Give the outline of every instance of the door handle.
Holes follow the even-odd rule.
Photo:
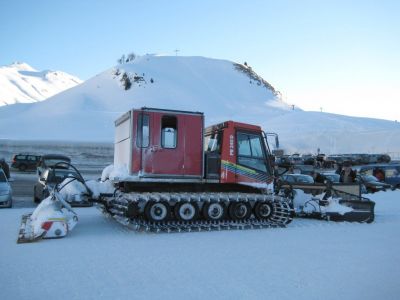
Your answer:
[[[161,150],[161,147],[157,145],[153,146],[150,148],[151,153],[152,152],[156,152]]]

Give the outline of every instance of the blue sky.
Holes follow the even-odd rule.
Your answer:
[[[190,56],[195,55],[247,62],[261,75],[282,93],[285,101],[307,110],[322,110],[326,112],[400,120],[400,1],[207,1],[142,1],[30,1],[0,0],[0,66],[16,61],[24,61],[38,69],[63,70],[85,80],[113,66],[120,55],[132,51],[138,54],[153,53],[175,54],[174,50],[179,49],[178,55]]]

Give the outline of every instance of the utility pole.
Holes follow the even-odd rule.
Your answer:
[[[181,51],[179,49],[175,49],[174,51],[177,57],[179,51]]]

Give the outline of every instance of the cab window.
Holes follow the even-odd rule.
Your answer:
[[[238,164],[255,169],[263,172],[267,172],[264,150],[263,149],[261,136],[259,135],[247,133],[240,132],[237,133],[238,153]]]
[[[137,145],[138,147],[145,148],[149,146],[149,133],[150,135],[149,128],[149,115],[141,114],[139,114],[137,122]]]
[[[212,133],[214,134],[209,135],[204,138],[204,151],[207,152],[216,152],[220,153],[220,135],[217,133]]]
[[[177,144],[177,118],[174,116],[163,116],[162,118],[161,133],[161,146],[164,148],[170,148],[168,149],[176,148]]]

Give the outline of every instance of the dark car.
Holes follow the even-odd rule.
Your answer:
[[[19,171],[35,170],[41,157],[40,155],[28,154],[17,154],[13,156],[11,167],[17,169],[21,170]]]
[[[387,164],[386,163],[382,164],[378,164],[362,166],[357,169],[360,174],[372,175],[376,177],[378,181],[386,183],[390,185],[394,188],[400,188],[400,163],[391,163]]]
[[[391,157],[389,155],[385,154],[370,154],[369,157],[369,163],[389,163],[391,161]]]
[[[358,175],[357,176],[357,181],[359,181],[365,187],[365,191],[368,193],[374,193],[380,191],[386,191],[384,190],[389,189],[393,186],[384,182],[380,182],[375,176],[371,175],[364,174],[360,174]]]
[[[291,164],[296,165],[300,165],[304,164],[304,162],[302,158],[299,154],[294,154],[290,156],[289,155],[289,160]]]
[[[303,154],[302,157],[304,164],[305,165],[310,165],[314,166],[316,161],[316,157],[314,155],[310,154]]]
[[[290,157],[286,155],[283,156],[275,158],[275,165],[279,167],[288,169],[293,166],[293,164],[290,160]]]
[[[286,174],[282,176],[281,175],[281,179],[286,182],[293,183],[302,183],[313,184],[314,182],[314,180],[312,176],[303,174]]]
[[[66,178],[71,177],[78,177],[77,173],[73,170],[60,168],[54,169],[47,169],[42,172],[41,176],[39,176],[38,181],[34,187],[34,203],[38,203],[50,195],[50,190],[56,186],[56,184],[63,182]]]
[[[336,165],[342,165],[345,161],[349,161],[351,159],[347,156],[341,155],[331,155],[327,157],[328,160],[333,161],[334,161]]]
[[[37,173],[39,177],[40,177],[43,172],[47,169],[54,167],[57,163],[63,162],[70,163],[71,159],[68,157],[64,155],[58,154],[47,154],[42,156],[41,156],[40,160],[37,165]],[[62,166],[58,166],[58,168],[62,168]],[[68,165],[64,167],[68,169]]]

